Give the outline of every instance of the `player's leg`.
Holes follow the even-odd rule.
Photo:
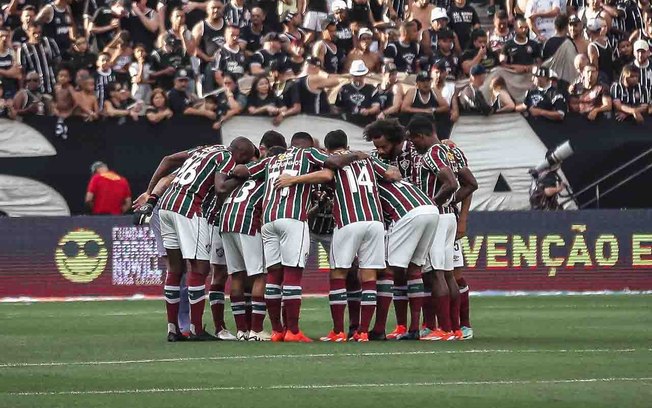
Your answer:
[[[260,232],[253,236],[242,234],[237,235],[247,274],[247,282],[249,282],[251,294],[251,320],[249,324],[248,341],[271,341],[271,335],[263,330],[263,325],[266,313],[267,312],[265,299],[266,277],[264,265],[263,244]]]
[[[408,296],[407,279],[405,270],[401,269],[394,269],[393,278],[393,301],[396,320],[396,326],[394,330],[386,336],[389,339],[394,339],[403,334],[407,333]]]
[[[389,310],[393,298],[392,289],[394,284],[393,275],[394,277],[393,271],[395,268],[388,267],[379,271],[377,275],[376,289],[377,293],[377,302],[375,324],[369,334],[370,340],[383,340],[387,339],[385,332]]]
[[[332,330],[327,335],[320,338],[321,341],[328,342],[343,342],[347,341],[347,337],[344,331],[344,319],[345,309],[347,305],[346,279],[348,272],[348,268],[333,268],[329,274],[329,304],[333,326]]]
[[[434,274],[432,269],[422,272],[422,278],[424,285],[424,295],[422,301],[422,306],[423,324],[420,333],[420,337],[423,337],[429,334],[436,329],[436,320],[434,311],[434,307],[432,295],[433,278]]]
[[[226,327],[224,316],[225,308],[225,288],[228,277],[224,247],[218,227],[212,226],[210,263],[211,265],[211,282],[209,292],[209,300],[215,331],[215,335],[222,340],[234,341],[236,338]]]
[[[284,334],[281,319],[282,286],[283,282],[283,269],[281,261],[280,237],[273,221],[262,226],[261,231],[261,236],[263,241],[265,264],[268,272],[266,277],[265,296],[265,301],[272,328],[272,341],[283,341]]]
[[[349,320],[348,338],[351,338],[359,326],[360,322],[361,298],[362,296],[361,285],[359,277],[358,264],[357,259],[354,259],[353,263],[346,276],[346,296]]]
[[[183,269],[182,276],[180,282],[180,297],[178,319],[178,323],[182,334],[187,337],[190,331],[190,308],[188,296],[188,291],[186,267],[186,262],[184,261],[182,265]]]
[[[238,240],[239,234],[233,233],[223,233],[221,240],[221,244],[223,247],[223,253],[226,260],[226,269],[231,278],[230,296],[232,313],[236,324],[236,332],[235,339],[239,341],[246,341],[248,333],[245,310],[245,299],[244,294],[246,277],[246,273],[244,260]]]
[[[469,294],[469,287],[463,275],[464,260],[460,240],[456,240],[455,242],[453,263],[454,269],[454,276],[459,288],[459,311],[460,327],[464,341],[473,338],[473,330],[470,323]]]

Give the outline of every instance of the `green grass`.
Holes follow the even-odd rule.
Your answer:
[[[164,308],[161,301],[87,302],[20,304],[0,304],[0,407],[171,407],[188,406],[305,407],[430,406],[491,407],[652,407],[652,296],[618,296],[542,297],[478,297],[472,299],[472,319],[477,338],[467,342],[377,342],[358,344],[184,343],[166,344]],[[326,299],[305,299],[301,327],[313,339],[328,332],[330,319]],[[40,363],[129,361],[123,364],[77,364],[45,365]],[[13,363],[36,364],[29,366],[8,366]],[[47,393],[42,395],[17,395],[36,392]],[[88,391],[111,391],[102,394]],[[226,319],[233,325],[229,312]]]

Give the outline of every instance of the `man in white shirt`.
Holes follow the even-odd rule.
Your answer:
[[[558,0],[529,0],[526,7],[525,16],[532,32],[536,34],[538,41],[542,43],[544,42],[555,34],[554,19],[561,13],[561,9],[565,7],[565,2]]]

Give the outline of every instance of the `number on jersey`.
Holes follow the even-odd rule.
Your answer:
[[[177,183],[182,186],[190,184],[196,179],[197,175],[197,169],[200,165],[202,161],[187,160],[181,168],[178,173],[177,177],[173,181],[173,183]]]
[[[369,173],[367,167],[360,168],[360,172],[356,177],[351,167],[347,166],[343,168],[346,175],[347,182],[352,193],[359,193],[360,188],[364,188],[367,193],[373,189],[373,182]]]
[[[251,192],[256,186],[256,181],[248,180],[243,184],[236,197],[232,197],[230,196],[225,200],[225,204],[234,203],[240,203],[246,200]]]

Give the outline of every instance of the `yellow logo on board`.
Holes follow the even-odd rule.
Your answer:
[[[55,259],[58,270],[68,280],[75,283],[87,283],[91,282],[101,275],[105,268],[108,258],[108,251],[104,242],[98,234],[91,230],[81,228],[70,232],[63,236],[60,240],[55,251]]]

